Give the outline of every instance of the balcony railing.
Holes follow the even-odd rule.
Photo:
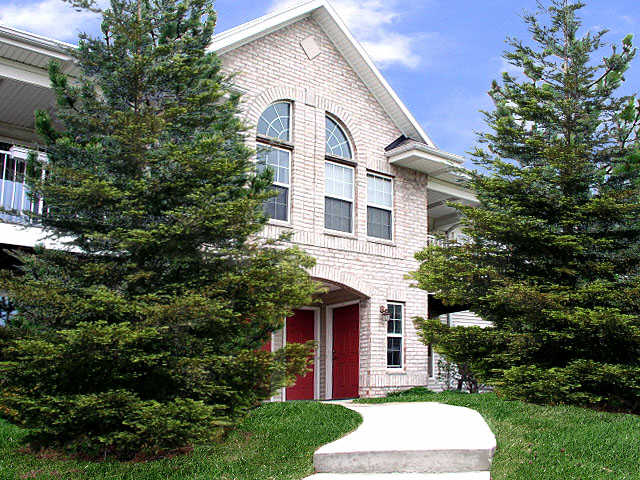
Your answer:
[[[27,164],[28,150],[20,147],[13,147],[8,151],[0,151],[0,221],[12,223],[34,223],[39,215],[41,215],[44,207],[42,199],[31,196],[29,187],[26,183]],[[41,160],[45,155],[39,154]]]
[[[440,247],[446,246],[448,240],[437,237],[436,236],[432,234],[428,234],[427,237],[427,245],[430,246],[442,246]]]

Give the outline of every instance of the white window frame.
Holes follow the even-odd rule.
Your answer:
[[[288,100],[277,100],[268,105],[262,112],[258,118],[258,123],[265,111],[275,105],[280,104],[287,104],[289,107],[289,114],[288,121],[289,119],[288,132],[288,138],[285,140],[280,139],[275,137],[271,137],[257,132],[257,124],[256,127],[256,135],[258,139],[266,139],[270,140],[274,142],[283,143],[288,145],[292,145],[293,129],[293,114],[294,106],[292,101]]]
[[[400,353],[400,366],[390,366],[388,362],[388,340],[386,343],[385,356],[386,368],[390,370],[397,371],[403,369],[405,364],[405,342],[404,338],[405,326],[405,319],[406,315],[405,310],[405,304],[401,302],[389,301],[387,303],[387,308],[391,305],[400,306],[402,311],[401,328],[402,332],[400,334],[388,332],[388,322],[394,320],[390,318],[387,322],[385,326],[386,339],[391,338],[401,338]]]
[[[269,217],[268,221],[272,223],[282,224],[287,225],[291,225],[291,188],[292,166],[293,151],[289,149],[276,146],[263,142],[262,143],[259,138],[257,141],[258,148],[261,148],[279,150],[286,152],[289,157],[288,179],[288,184],[286,184],[279,182],[274,178],[272,185],[287,189],[287,220],[283,220]],[[258,154],[256,154],[256,161],[258,161]]]
[[[343,124],[338,118],[327,112],[326,112],[324,117],[329,119],[336,124],[338,128],[344,136],[346,140],[347,144],[349,148],[350,157],[337,156],[332,153],[327,152],[326,145],[327,138],[326,137],[326,127],[325,130],[325,156],[329,158],[340,159],[347,161],[354,161],[354,157],[355,153],[351,139],[345,128]]]
[[[392,242],[395,240],[394,223],[395,218],[394,211],[395,203],[394,186],[394,178],[389,176],[384,175],[368,171],[367,174],[367,209],[369,206],[390,212],[391,232],[391,238],[387,239],[379,237],[369,236],[368,231],[368,210],[367,213],[367,238],[374,241],[383,241]],[[390,181],[391,185],[391,207],[383,205],[377,204],[370,199],[368,183],[368,177],[371,176]]]
[[[355,194],[356,172],[355,167],[325,158],[325,179],[324,198],[330,198],[348,202],[352,205],[351,214],[351,223],[349,232],[345,232],[341,230],[335,230],[326,227],[326,210],[324,211],[323,222],[325,231],[336,232],[339,234],[350,235],[355,235],[355,218],[356,214],[355,209]],[[339,195],[331,194],[327,194],[326,189],[327,184],[326,171],[326,165],[327,163],[339,166],[340,167],[350,169],[352,172],[352,184],[351,199]]]

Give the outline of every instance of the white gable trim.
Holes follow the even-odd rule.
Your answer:
[[[298,21],[304,18],[311,17],[317,22],[349,64],[364,83],[402,133],[409,138],[423,142],[432,147],[437,148],[433,142],[384,78],[364,49],[354,38],[336,12],[326,0],[310,0],[286,10],[269,14],[213,36],[210,49],[221,55],[227,52]]]

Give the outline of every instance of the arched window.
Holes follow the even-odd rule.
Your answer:
[[[344,132],[333,118],[326,116],[326,151],[327,159],[325,165],[325,228],[349,233],[353,233],[353,205],[355,193],[354,189],[355,167],[331,160],[336,159],[352,160],[352,152],[349,142]]]
[[[347,159],[352,159],[352,154],[350,144],[344,132],[336,122],[328,116],[326,118],[326,154],[330,156]]]
[[[287,102],[276,102],[268,107],[259,118],[257,132],[257,167],[259,172],[267,168],[271,169],[273,173],[273,189],[277,192],[277,196],[271,198],[264,203],[265,214],[271,219],[289,222],[291,161],[292,148],[290,144],[290,123],[291,104]]]
[[[290,142],[290,115],[291,105],[287,102],[277,102],[269,106],[262,114],[259,119],[257,132],[259,136],[263,136],[269,138],[287,142]]]

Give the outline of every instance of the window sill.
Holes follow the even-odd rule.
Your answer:
[[[269,225],[286,228],[293,229],[293,225],[290,222],[278,220],[270,219],[267,221],[267,225]]]
[[[387,240],[374,237],[371,237],[367,236],[367,241],[371,243],[374,243],[388,246],[395,247],[397,246],[395,242],[392,240]]]
[[[341,231],[325,229],[324,231],[324,235],[337,237],[351,239],[355,240],[357,239],[356,235],[352,233],[342,232]]]
[[[405,375],[407,374],[404,368],[402,367],[387,367],[386,370],[387,374],[392,375]]]

